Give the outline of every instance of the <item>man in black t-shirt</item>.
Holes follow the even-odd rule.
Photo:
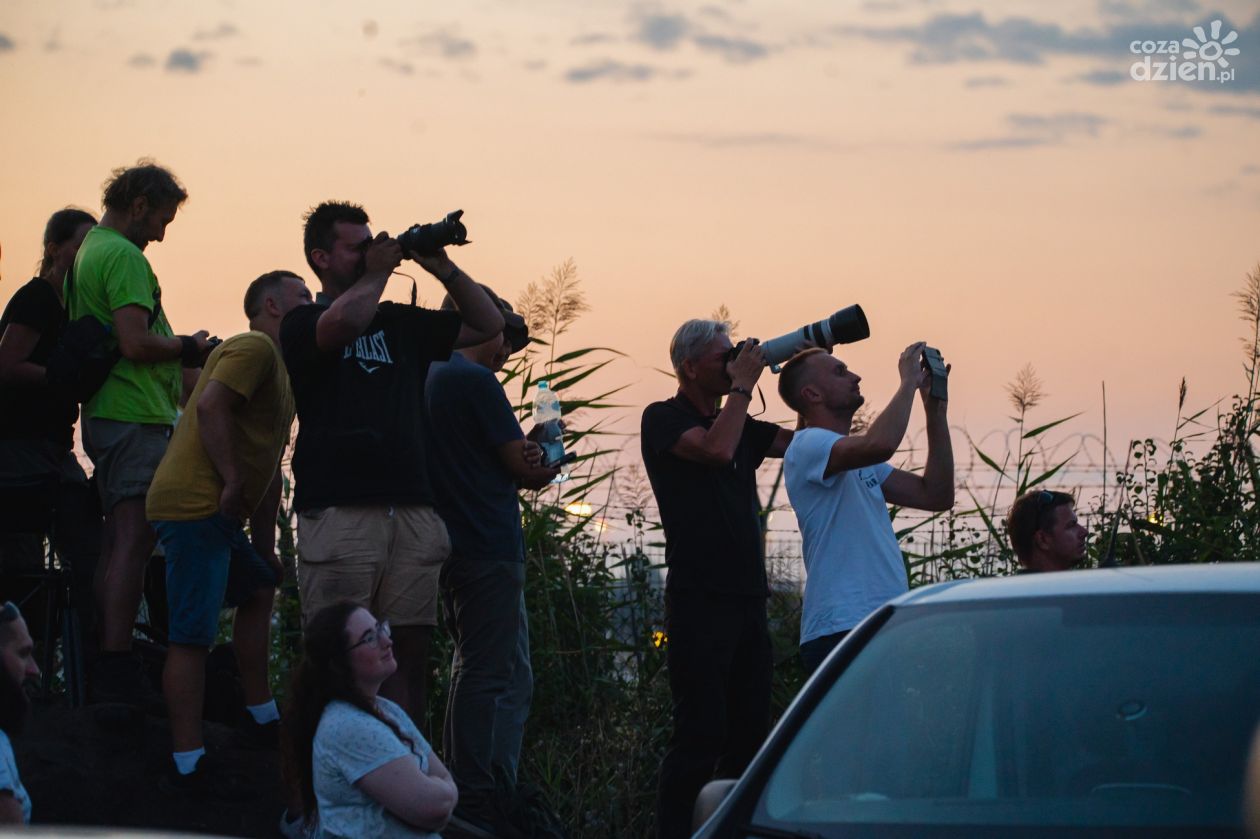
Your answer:
[[[674,730],[660,772],[657,799],[657,834],[660,839],[689,836],[692,808],[700,788],[713,777],[738,777],[768,734],[772,661],[766,611],[768,591],[760,533],[756,470],[766,457],[783,457],[793,432],[747,416],[752,390],[764,369],[763,352],[752,338],[734,360],[727,362],[731,344],[726,323],[691,319],[676,331],[669,353],[680,385],[676,397],[649,405],[642,416],[641,452],[666,532],[666,604],[667,656],[674,715]]]
[[[403,257],[399,243],[383,232],[372,238],[366,213],[359,205],[327,202],[307,213],[303,244],[308,262],[323,286],[314,304],[291,310],[281,326],[281,346],[292,381],[299,426],[292,463],[295,479],[294,506],[298,513],[299,579],[304,620],[338,599],[357,602],[391,625],[398,669],[380,691],[419,720],[424,710],[429,639],[437,617],[437,575],[451,548],[446,529],[433,508],[424,444],[423,388],[430,362],[446,360],[454,348],[477,344],[503,331],[503,317],[485,292],[440,251],[432,255],[407,254],[441,282],[459,307],[459,312],[441,312],[379,301],[388,279]]]

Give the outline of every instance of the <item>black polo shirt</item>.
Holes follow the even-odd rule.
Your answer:
[[[701,415],[690,401],[680,395],[648,406],[643,413],[641,431],[642,457],[656,498],[666,536],[667,588],[681,590],[700,590],[725,594],[767,596],[767,585],[759,522],[760,505],[755,474],[780,429],[772,423],[746,418],[733,462],[724,466],[711,466],[676,457],[669,451],[684,433],[694,427],[709,428],[716,417]]]

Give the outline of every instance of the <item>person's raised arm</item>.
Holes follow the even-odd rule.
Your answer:
[[[727,370],[732,382],[732,388],[716,418],[708,429],[696,426],[683,433],[670,449],[671,453],[682,459],[709,465],[723,466],[731,462],[738,447],[752,397],[752,390],[765,368],[764,354],[760,345],[749,339],[735,359],[727,364]]]
[[[443,249],[435,256],[422,256],[413,253],[411,257],[443,284],[457,307],[463,322],[454,345],[459,348],[477,345],[501,333],[505,325],[502,312],[481,286],[451,261]]]
[[[413,755],[403,755],[389,762],[360,778],[356,784],[362,791],[403,822],[423,830],[440,831],[445,827],[457,802],[458,796],[455,785],[447,772],[444,777],[423,774]],[[434,755],[430,754],[430,762],[435,761]]]
[[[838,473],[884,462],[893,456],[905,435],[916,389],[928,374],[921,367],[921,354],[926,344],[920,341],[907,347],[898,360],[899,383],[898,388],[888,405],[862,434],[844,436],[833,444],[824,473],[826,478]]]
[[[928,449],[927,461],[922,475],[894,469],[881,486],[886,500],[896,505],[931,511],[945,511],[953,506],[955,494],[953,453],[947,418],[947,402],[930,396],[930,377],[920,387],[926,418]],[[947,374],[951,367],[946,366]]]
[[[346,346],[362,335],[372,321],[389,277],[401,262],[402,254],[399,244],[385,232],[381,232],[365,246],[364,261],[364,272],[357,282],[336,298],[326,311],[321,314],[316,324],[316,343],[320,352],[330,352]]]

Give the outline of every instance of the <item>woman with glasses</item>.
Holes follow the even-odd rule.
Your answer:
[[[318,822],[318,837],[437,837],[456,805],[457,793],[452,778],[408,715],[396,704],[377,694],[382,683],[396,671],[388,622],[378,622],[369,611],[345,601],[327,607],[315,614],[305,627],[305,655],[294,674],[283,729],[286,776],[300,796],[307,824]]]

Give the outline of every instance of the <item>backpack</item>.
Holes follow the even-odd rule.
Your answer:
[[[47,384],[54,390],[79,403],[89,401],[104,383],[121,355],[113,335],[113,326],[101,323],[94,315],[87,314],[65,323],[58,341],[45,363]],[[161,312],[160,297],[155,293],[154,305],[148,320],[148,327],[152,328]],[[68,311],[70,298],[74,289],[73,267],[66,275],[65,290]]]

